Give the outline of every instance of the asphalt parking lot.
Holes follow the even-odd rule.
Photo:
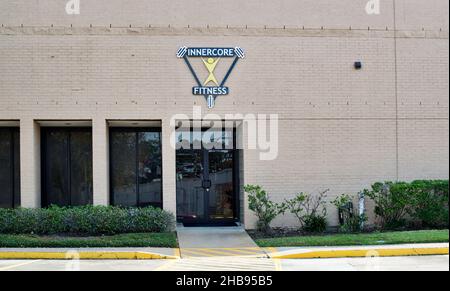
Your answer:
[[[52,260],[0,260],[0,271],[197,271],[318,271],[449,271],[449,256],[424,256],[422,257],[399,257],[365,258],[323,259],[291,260],[278,260],[258,258],[223,258],[219,257],[205,258],[194,258],[174,260],[93,260],[74,261]]]

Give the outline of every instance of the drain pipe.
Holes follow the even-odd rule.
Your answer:
[[[359,217],[361,218],[365,216],[365,195],[364,191],[363,191],[359,193]],[[364,230],[365,224],[364,219],[360,219],[360,229],[361,231]]]

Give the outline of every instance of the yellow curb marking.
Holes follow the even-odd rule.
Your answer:
[[[315,251],[300,253],[290,254],[276,253],[272,253],[270,256],[275,259],[304,259],[327,258],[338,258],[361,257],[365,257],[369,254],[373,253],[380,257],[412,256],[435,255],[449,255],[449,248],[409,248],[407,249],[378,249],[356,250],[347,250],[325,251]]]
[[[216,251],[208,249],[196,249],[194,250],[190,249],[188,250],[182,250],[182,255],[186,257],[187,255],[189,258],[189,254],[198,256],[209,257],[220,256],[218,255],[225,256],[229,256],[230,254],[226,252]]]
[[[259,251],[262,249],[258,247],[248,247],[246,248],[218,248],[216,249],[227,250],[237,250],[235,249],[244,250],[248,250]]]
[[[241,249],[233,249],[228,251],[238,253],[245,255],[245,254],[250,255],[265,255],[265,254],[263,250],[255,250]]]
[[[16,264],[14,265],[1,268],[0,267],[0,271],[5,271],[17,268],[23,266],[29,265],[34,263],[37,262],[42,261],[40,260],[33,260],[35,261],[31,261],[23,263]]]
[[[254,248],[250,249],[205,249],[178,249],[174,250],[174,256],[143,252],[81,252],[77,253],[79,259],[84,260],[127,260],[178,259],[182,256],[188,257],[197,256],[211,257],[218,256],[230,256],[255,255],[261,255],[261,249]],[[301,253],[287,254],[283,254],[283,252],[277,252],[277,248],[265,248],[269,256],[273,259],[303,259],[326,258],[364,257],[373,253],[381,257],[406,256],[443,255],[449,255],[449,248],[428,248],[386,249],[367,249],[324,251],[313,251]],[[68,256],[66,252],[0,252],[0,259],[7,259],[11,260],[16,259],[40,260],[44,259],[65,260],[71,260],[73,257]]]
[[[182,256],[187,257],[192,257],[192,255],[199,256],[209,257],[218,256],[251,256],[266,255],[264,251],[259,248],[213,248],[215,249],[207,248],[199,248],[193,249],[188,248],[188,249],[181,249]]]
[[[449,248],[416,248],[418,249],[414,249],[414,250],[417,254],[418,255],[449,255]]]
[[[173,256],[158,254],[154,253],[138,252],[79,252],[77,258],[77,259],[88,260],[139,260],[162,259],[177,259],[177,257]],[[73,256],[68,256],[66,252],[0,252],[0,259],[38,259],[71,260],[73,259]]]

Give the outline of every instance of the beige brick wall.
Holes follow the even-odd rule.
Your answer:
[[[21,159],[20,163],[21,171],[21,207],[28,207],[32,208],[40,206],[41,202],[41,197],[40,164],[40,129],[37,123],[32,118],[21,116],[20,119],[20,155]]]
[[[401,120],[399,123],[399,180],[427,179],[431,177],[437,179],[448,179],[449,173],[449,126],[448,119],[431,119],[427,120],[419,119]]]
[[[65,0],[3,0],[0,6],[0,17],[5,25],[15,25],[48,26],[52,24],[56,26],[67,26],[71,24],[75,26],[107,26],[111,24],[116,27],[144,27],[149,25],[165,27],[168,25],[184,27],[205,27],[209,25],[213,27],[224,27],[228,25],[234,27],[262,27],[304,26],[312,28],[330,27],[348,28],[351,24],[352,28],[384,28],[393,26],[393,17],[392,0],[383,0],[383,14],[368,19],[365,10],[367,0],[276,0],[248,0],[244,1],[236,0],[223,1],[219,0],[103,0],[81,0],[81,12],[79,16],[68,17],[65,13]]]
[[[439,30],[448,31],[449,27],[449,19],[448,15],[449,7],[449,2],[441,0],[395,0],[396,22],[397,29],[404,30],[419,30],[423,29],[428,30]]]
[[[368,0],[280,0],[276,1],[268,0],[230,0],[226,1],[216,0],[132,0],[128,1],[120,0],[80,0],[81,6],[81,15],[68,16],[65,12],[65,4],[69,0],[3,0],[0,4],[0,19],[3,25],[18,26],[22,25],[29,26],[68,26],[72,25],[84,27],[89,25],[98,26],[129,27],[145,27],[149,25],[156,27],[166,27],[170,25],[176,27],[204,27],[208,26],[215,27],[246,27],[282,27],[331,28],[344,28],[365,29],[369,27],[375,29],[394,28],[394,0],[380,0],[380,15],[369,17],[364,10]],[[395,12],[398,28],[404,30],[448,30],[448,17],[449,5],[447,0],[395,0]]]
[[[0,70],[0,120],[21,120],[22,200],[25,207],[36,207],[40,205],[39,120],[91,120],[93,125],[94,183],[94,203],[108,204],[109,190],[107,120],[162,120],[163,138],[163,174],[164,208],[176,212],[175,189],[175,153],[169,144],[169,118],[176,113],[192,114],[192,105],[201,105],[205,113],[253,113],[280,114],[280,155],[276,161],[261,162],[256,151],[243,152],[243,183],[262,184],[278,202],[301,191],[312,192],[330,188],[329,200],[342,193],[356,193],[376,181],[448,178],[448,2],[443,0],[395,0],[395,14],[393,0],[381,1],[381,16],[369,16],[364,13],[365,0],[266,1],[265,5],[254,5],[254,1],[207,1],[209,5],[199,5],[204,1],[118,1],[82,1],[82,14],[78,16],[65,16],[63,1],[18,1],[0,2]],[[232,94],[218,99],[215,109],[207,111],[204,98],[190,95],[194,81],[184,63],[174,56],[180,45],[195,46],[240,46],[246,50],[247,58],[239,63],[228,82]],[[294,218],[288,215],[277,220],[276,225],[290,226],[296,224]],[[244,220],[247,227],[254,227],[254,216],[246,210]],[[332,226],[338,221],[335,210],[329,207],[329,221]],[[225,73],[227,60],[223,59],[217,70],[218,75]],[[352,64],[358,60],[363,61],[363,70],[355,71]],[[160,28],[142,28],[153,23]],[[195,63],[195,69],[203,70],[200,63]],[[394,21],[398,29],[394,32]]]
[[[449,97],[449,61],[448,57],[449,49],[449,43],[440,39],[420,39],[411,38],[407,39],[398,39],[398,102],[399,118],[406,119],[415,118],[430,119],[448,119]]]
[[[327,201],[332,201],[338,195],[346,193],[355,194],[367,187],[375,181],[396,180],[396,161],[395,120],[371,119],[304,119],[300,118],[296,120],[280,120],[280,155],[276,161],[259,161],[256,151],[247,153],[245,168],[246,182],[265,185],[273,199],[280,202],[287,198],[291,198],[299,192],[316,193],[330,188]],[[276,222],[280,225],[291,225],[295,222],[293,217],[287,215]],[[337,222],[337,214],[334,208],[329,206],[329,222],[334,226]],[[251,220],[250,212],[246,219]]]
[[[184,62],[174,57],[174,51],[183,44],[190,45],[203,44],[212,46],[239,45],[247,50],[247,58],[240,63],[228,82],[232,95],[218,99],[218,105],[214,112],[223,114],[232,112],[279,113],[284,118],[395,118],[395,85],[394,42],[392,38],[374,37],[278,37],[248,37],[236,35],[224,37],[151,36],[69,36],[47,35],[43,36],[5,35],[0,43],[2,67],[8,72],[2,79],[2,95],[1,104],[8,109],[5,113],[14,116],[21,112],[32,112],[38,118],[70,118],[90,119],[101,113],[106,119],[123,118],[148,118],[149,113],[157,119],[179,112],[192,112],[192,104],[204,105],[203,97],[191,96],[192,78]],[[228,67],[230,60],[223,60],[216,71],[219,76]],[[364,61],[364,70],[358,71],[353,70],[353,63],[358,60]],[[200,71],[204,70],[198,61],[193,66]],[[47,111],[39,111],[44,105]]]
[[[93,118],[92,128],[93,144],[93,162],[93,187],[95,190],[93,194],[94,195],[93,200],[94,205],[108,205],[110,201],[109,192],[110,188],[109,185],[109,128],[106,119],[102,115],[98,115]]]

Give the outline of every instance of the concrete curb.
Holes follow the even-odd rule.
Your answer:
[[[411,247],[393,246],[384,248],[379,246],[371,248],[372,247],[348,247],[344,249],[336,248],[333,249],[329,248],[294,248],[286,250],[274,248],[264,248],[262,249],[270,259],[316,259],[341,258],[372,257],[389,257],[412,256],[449,255],[449,246],[409,246]],[[20,250],[0,251],[0,260],[93,260],[175,260],[181,258],[180,248],[172,249],[174,255],[171,255],[148,251],[94,250],[68,250],[64,251],[60,250]]]
[[[34,259],[53,260],[74,260],[78,259],[83,260],[150,260],[179,259],[179,256],[173,256],[155,253],[146,252],[108,251],[83,251],[53,252],[33,251],[1,252],[0,250],[0,259],[7,260],[30,260]]]
[[[278,252],[273,248],[268,248],[267,252],[270,258],[275,259],[310,259],[345,258],[368,257],[389,257],[412,256],[448,255],[449,255],[449,247],[422,247],[416,248],[377,248],[369,249],[371,248],[362,249],[360,248],[340,250],[308,250],[302,249]]]

